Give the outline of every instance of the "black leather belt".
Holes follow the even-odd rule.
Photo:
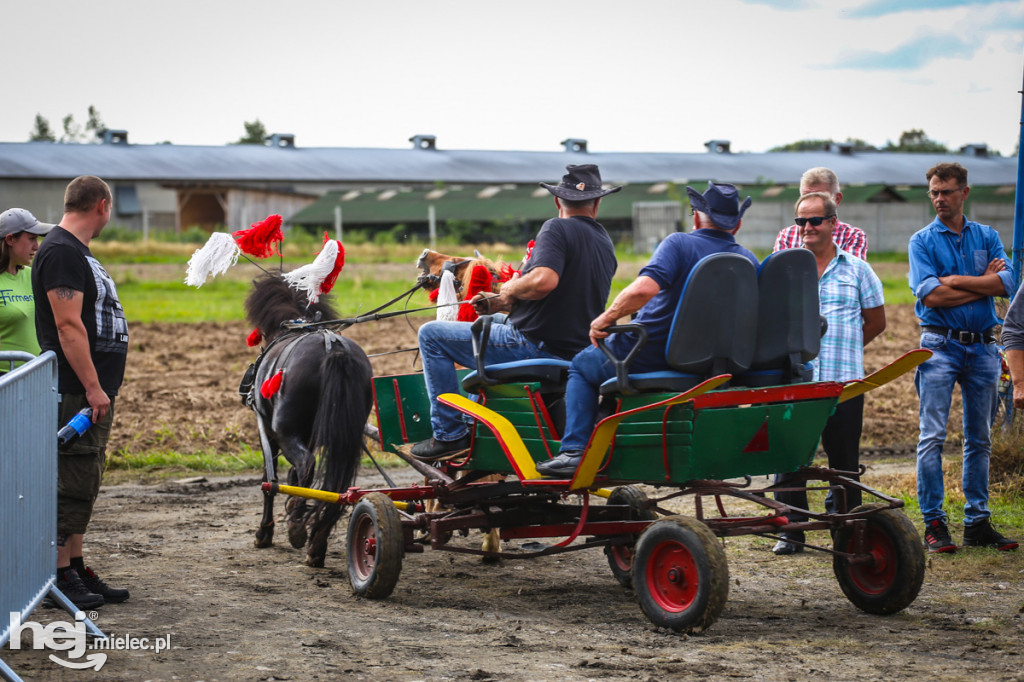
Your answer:
[[[957,341],[962,344],[984,343],[986,344],[995,343],[996,339],[993,327],[982,332],[974,332],[950,329],[942,327],[925,325],[920,328],[924,332],[935,333]]]

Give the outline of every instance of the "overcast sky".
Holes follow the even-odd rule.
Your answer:
[[[129,142],[219,146],[243,135],[243,121],[261,120],[269,132],[294,133],[297,146],[405,148],[412,134],[436,134],[439,149],[557,150],[566,137],[588,138],[591,151],[697,152],[709,139],[730,139],[734,151],[765,151],[771,146],[808,138],[860,138],[879,146],[914,127],[952,148],[981,141],[1006,154],[1012,154],[1020,133],[1021,89],[1024,78],[1024,2],[984,0],[590,0],[575,2],[523,0],[269,1],[174,0],[170,2],[45,0],[2,4],[4,58],[0,141],[27,141],[37,112],[58,132],[67,113],[83,124],[93,104],[108,127],[129,130]]]

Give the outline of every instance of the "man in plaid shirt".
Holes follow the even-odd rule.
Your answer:
[[[843,382],[864,377],[863,348],[886,327],[882,285],[878,277],[864,260],[847,252],[833,240],[834,231],[838,223],[837,204],[827,192],[804,194],[796,204],[796,222],[802,234],[803,245],[815,255],[818,267],[820,311],[827,321],[827,331],[822,338],[819,355],[814,361],[814,380]],[[821,442],[831,468],[848,472],[857,471],[859,466],[859,443],[862,430],[864,399],[863,394],[838,405],[823,430]],[[774,554],[785,555],[803,551],[804,532],[791,532],[781,534],[782,539],[773,548]],[[806,491],[776,493],[777,499],[797,508],[807,509]],[[861,492],[849,486],[846,490],[847,511],[861,504]],[[831,491],[824,502],[828,512],[838,511]],[[788,479],[783,473],[776,478],[780,484]]]
[[[829,194],[837,207],[841,202],[843,197],[837,177],[833,171],[825,167],[815,167],[805,172],[801,178],[800,187],[801,196],[811,193],[821,192]],[[833,233],[833,239],[843,250],[863,260],[867,260],[867,237],[862,229],[837,221]],[[779,251],[788,248],[797,248],[803,246],[802,230],[795,224],[780,230],[774,245],[773,251]]]

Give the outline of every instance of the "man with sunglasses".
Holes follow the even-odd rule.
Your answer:
[[[803,246],[814,254],[818,266],[820,313],[827,320],[827,330],[822,339],[819,353],[813,362],[814,380],[842,382],[864,378],[863,348],[885,329],[886,323],[882,285],[878,277],[864,260],[846,251],[833,240],[838,222],[837,205],[828,192],[813,192],[800,197],[795,207],[795,222],[801,231]],[[828,420],[821,436],[821,444],[828,457],[829,468],[855,473],[859,466],[859,444],[862,431],[864,399],[863,394],[838,405]],[[782,533],[772,552],[778,555],[789,555],[803,550],[804,532]],[[776,493],[778,500],[797,508],[806,509],[808,504],[806,490]],[[848,486],[845,491],[846,511],[862,504],[860,490]],[[831,490],[825,500],[825,507],[830,513],[841,511]],[[779,474],[775,481],[780,484],[788,481],[791,475]],[[791,521],[804,519],[790,515]]]
[[[921,322],[921,347],[932,350],[934,355],[916,369],[915,384],[918,392],[920,433],[917,449],[917,493],[925,527],[925,542],[930,553],[949,553],[958,550],[948,531],[946,514],[943,509],[944,491],[941,459],[954,384],[960,383],[963,402],[963,438],[964,546],[984,546],[1002,550],[1016,549],[1019,543],[1001,535],[990,525],[988,503],[990,432],[1001,365],[993,329],[999,322],[994,306],[994,296],[1008,296],[1013,290],[1014,276],[998,234],[993,228],[966,219],[962,208],[970,192],[966,169],[958,163],[940,163],[927,171],[928,193],[936,213],[934,221],[913,235],[909,243],[909,284],[917,299],[915,311]]]
[[[802,175],[800,183],[800,196],[821,192],[828,194],[837,207],[842,203],[843,195],[837,176],[832,170],[826,167],[816,167],[808,170]],[[868,247],[866,235],[862,229],[837,220],[831,237],[842,250],[866,261]],[[773,251],[778,251],[788,248],[798,248],[803,246],[802,226],[794,224],[781,230],[776,239]]]

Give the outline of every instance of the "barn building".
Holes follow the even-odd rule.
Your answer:
[[[710,140],[704,153],[591,152],[587,140],[570,138],[551,152],[445,150],[432,135],[415,135],[406,149],[368,148],[302,148],[291,134],[270,135],[265,145],[186,146],[129,144],[127,131],[107,130],[97,144],[0,143],[0,205],[26,207],[42,220],[53,222],[61,218],[63,187],[76,175],[93,174],[108,180],[116,196],[112,224],[146,233],[195,227],[236,230],[275,212],[283,215],[287,224],[342,231],[356,228],[372,232],[401,226],[426,235],[432,225],[485,223],[505,225],[510,243],[530,235],[554,212],[551,198],[537,183],[558,181],[567,164],[597,163],[607,184],[624,184],[624,190],[603,200],[600,218],[618,238],[631,240],[638,251],[649,251],[665,234],[689,226],[686,184],[703,189],[709,179],[737,184],[756,201],[744,219],[742,242],[753,248],[769,249],[779,228],[790,223],[800,177],[807,168],[826,165],[838,174],[844,190],[841,219],[866,229],[873,251],[904,251],[910,235],[933,218],[925,193],[924,170],[939,161],[957,160],[969,169],[972,191],[966,212],[973,219],[997,228],[1009,248],[1012,234],[1017,159],[990,155],[984,145],[970,145],[953,155],[859,152],[844,144],[813,152],[733,153],[727,140]]]

